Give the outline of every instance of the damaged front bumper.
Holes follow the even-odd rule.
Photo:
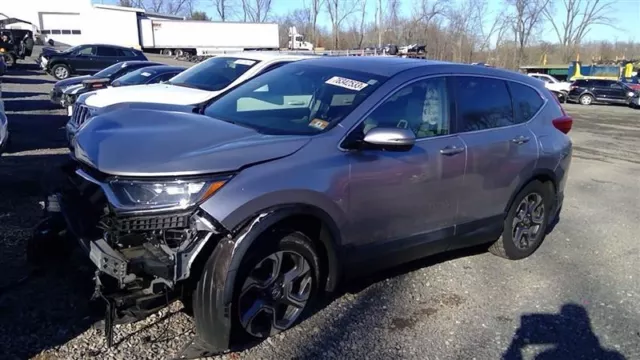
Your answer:
[[[223,227],[198,208],[178,212],[149,214],[116,214],[106,199],[103,179],[86,169],[80,168],[74,163],[63,167],[66,181],[59,190],[49,196],[44,205],[48,217],[54,219],[71,233],[81,248],[96,267],[94,299],[101,298],[106,302],[105,333],[109,347],[113,342],[112,328],[114,324],[138,321],[159,310],[193,290],[193,284],[199,280],[200,270],[195,268],[203,265],[198,255],[205,249],[209,253],[218,247],[227,233]],[[209,348],[210,353],[221,352],[227,349],[229,345],[219,341],[213,341],[220,346],[215,349]],[[230,330],[228,323],[218,330],[223,339],[228,340]],[[197,339],[191,342],[191,347],[203,342]]]

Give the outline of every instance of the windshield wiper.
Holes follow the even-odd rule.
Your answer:
[[[194,85],[186,83],[166,83],[171,85],[183,87],[190,88],[207,91],[211,91],[210,90]]]

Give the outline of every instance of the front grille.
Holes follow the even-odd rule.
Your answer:
[[[90,108],[84,105],[76,103],[74,106],[73,113],[71,119],[71,120],[75,125],[79,127],[87,121],[91,115],[91,113]]]
[[[142,217],[117,218],[115,225],[117,230],[126,232],[131,231],[146,231],[161,230],[187,228],[189,224],[189,215],[154,215],[156,216]]]

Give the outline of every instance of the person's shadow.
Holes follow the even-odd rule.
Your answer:
[[[576,304],[565,304],[559,314],[526,314],[521,317],[521,323],[509,347],[501,358],[505,360],[522,360],[524,347],[539,345],[550,345],[551,347],[534,356],[535,360],[595,359],[604,360],[625,360],[624,356],[618,352],[602,348],[599,340],[592,330],[589,317],[585,308]]]

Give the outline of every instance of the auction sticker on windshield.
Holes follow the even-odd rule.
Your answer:
[[[150,73],[148,72],[143,72],[142,71],[141,76],[147,77],[153,74]]]
[[[313,127],[320,130],[324,130],[329,124],[328,122],[320,119],[313,119],[309,124],[310,127]]]
[[[238,59],[234,61],[235,64],[249,66],[253,65],[255,62],[255,61],[243,59]]]
[[[360,81],[350,79],[337,76],[334,76],[324,83],[356,91],[360,91],[369,85],[368,84]]]

